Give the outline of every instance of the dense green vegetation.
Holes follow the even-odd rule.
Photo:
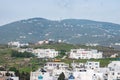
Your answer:
[[[58,80],[65,80],[65,76],[63,72],[59,75]]]
[[[71,50],[69,49],[78,48],[79,48],[79,46],[71,44],[61,43],[52,43],[54,44],[50,44],[36,45],[32,45],[31,47],[37,48],[41,48],[48,49],[46,48],[54,49],[58,51],[62,51],[60,50],[64,51],[68,51],[67,52]]]
[[[11,53],[11,57],[17,57],[21,58],[19,57],[23,58],[27,58],[34,57],[34,55],[32,53],[26,52],[21,53],[23,52],[13,51]]]
[[[9,71],[14,71],[16,76],[19,76],[19,79],[22,80],[30,80],[30,73],[29,73],[25,71],[19,72],[20,71],[15,68],[16,67],[11,67],[10,66]]]

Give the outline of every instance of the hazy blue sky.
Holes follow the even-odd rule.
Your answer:
[[[53,20],[57,20],[69,18],[86,19],[101,21],[111,22],[118,23],[120,24],[120,0],[0,0],[0,25],[1,25],[12,22],[18,20],[31,18],[36,17],[40,17],[49,19]]]

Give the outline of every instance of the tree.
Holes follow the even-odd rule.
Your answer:
[[[60,50],[60,53],[63,57],[65,54],[66,50]]]
[[[24,53],[16,51],[12,51],[11,56],[12,57],[18,57],[27,58],[34,57],[34,54],[27,52],[22,52]]]
[[[65,76],[63,72],[59,75],[58,80],[65,80]]]
[[[10,67],[9,70],[10,71],[12,71],[16,72],[18,70],[14,67]]]
[[[22,71],[22,73],[20,75],[20,80],[30,80],[30,74],[26,72]]]

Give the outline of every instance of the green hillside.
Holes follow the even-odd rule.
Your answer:
[[[66,43],[80,44],[93,43],[98,43],[100,45],[108,46],[112,44],[114,45],[116,43],[120,43],[120,25],[118,24],[111,23],[105,22],[94,21],[90,20],[78,19],[66,19],[59,21],[55,21],[42,18],[32,18],[30,19],[18,21],[1,26],[0,27],[0,43],[6,43],[12,41],[29,42],[36,42],[42,40],[47,40],[51,39],[57,41],[57,40],[61,40],[65,42]]]

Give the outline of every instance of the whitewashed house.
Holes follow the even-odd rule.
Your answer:
[[[17,48],[27,46],[30,44],[26,43],[21,43],[18,41],[14,42],[16,41],[10,41],[12,42],[8,42],[8,46],[17,47]]]
[[[74,79],[72,80],[104,80],[103,77],[103,73],[96,70],[100,68],[99,65],[100,67],[99,62],[96,62],[88,61],[85,63],[72,63],[73,71],[71,71],[74,77]]]
[[[24,49],[18,49],[18,52],[23,52],[21,53],[25,52],[29,52],[32,53],[33,52],[33,48],[28,48]]]
[[[66,80],[68,77],[70,72],[68,70],[58,69],[51,69],[53,70],[48,70],[45,72],[38,71],[32,72],[30,74],[30,80],[58,80],[59,75],[63,72],[65,74]]]
[[[101,69],[100,64],[101,63],[92,61],[88,61],[85,63],[74,63],[74,62],[71,64],[73,69],[69,69],[69,65],[64,63],[65,62],[47,62],[44,67],[43,70],[39,70],[35,72],[31,72],[30,79],[31,80],[58,80],[59,75],[63,72],[65,75],[65,80],[120,80],[120,61],[112,61],[112,62],[108,64],[108,67],[104,67],[102,68]]]
[[[109,72],[108,76],[108,80],[120,80],[120,61],[112,61],[109,65],[108,63]]]
[[[92,50],[86,49],[71,49],[70,53],[69,58],[76,59],[91,59],[92,58],[97,59],[102,58],[102,54],[104,53],[100,52],[96,51],[98,50],[90,49]]]
[[[90,69],[86,70],[88,69],[84,70],[78,71],[74,71],[72,72],[74,77],[76,78],[73,80],[105,80],[103,78],[103,74],[101,73],[95,72],[94,70]]]
[[[65,64],[64,62],[47,62],[44,67],[44,69],[50,70],[55,69],[64,69],[69,68],[69,64]]]
[[[42,70],[41,69],[37,70],[39,71],[31,72],[30,76],[30,80],[58,80],[59,75],[63,72],[64,73],[66,78],[68,78],[70,71],[66,69],[70,66],[69,65],[64,63],[65,62],[47,62]]]
[[[86,68],[89,69],[94,69],[92,70],[100,68],[100,63],[99,62],[91,61],[87,61],[85,65]]]
[[[32,53],[33,53],[39,58],[53,58],[57,56],[58,56],[58,51],[55,51],[55,49],[34,49]]]
[[[12,42],[8,42],[8,46],[20,47],[20,42],[18,41],[14,42],[10,41]]]
[[[85,63],[73,63],[75,62],[71,63],[71,68],[72,66],[73,71],[77,71],[86,70],[93,70],[97,72],[98,71],[100,67],[100,63],[98,62],[92,61],[88,61]]]
[[[19,80],[19,77],[17,76],[15,76],[15,72],[11,71],[0,71],[0,80]],[[9,75],[6,75],[7,72]]]
[[[52,74],[51,76],[49,72],[45,72],[37,71],[35,72],[31,72],[30,75],[30,80],[54,80]]]

